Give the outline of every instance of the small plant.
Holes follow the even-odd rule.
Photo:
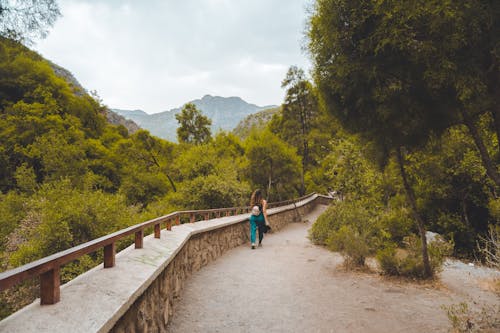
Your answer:
[[[492,306],[484,306],[478,311],[472,311],[469,307],[467,303],[463,302],[458,304],[453,304],[449,306],[442,306],[442,309],[446,311],[447,316],[452,326],[451,332],[456,333],[494,332],[498,332],[500,328],[500,305]]]
[[[500,226],[489,225],[488,235],[479,237],[478,248],[479,252],[483,255],[486,264],[497,269],[500,269]]]

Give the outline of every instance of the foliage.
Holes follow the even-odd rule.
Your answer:
[[[457,304],[453,304],[449,306],[442,306],[443,310],[445,310],[448,318],[452,326],[453,332],[458,333],[466,332],[470,333],[475,332],[492,332],[498,330],[500,327],[500,306],[483,306],[480,312],[472,311],[467,303],[463,302]]]
[[[273,201],[278,201],[295,197],[299,191],[300,178],[299,174],[300,166],[300,161],[296,154],[296,150],[288,145],[268,130],[258,132],[254,132],[244,141],[245,150],[245,154],[242,167],[244,174],[252,184],[254,188],[258,188],[265,189],[267,193],[267,199]]]
[[[7,240],[8,235],[12,233],[20,222],[21,220],[25,218],[26,213],[24,209],[24,204],[26,200],[25,195],[20,195],[14,192],[10,192],[6,194],[0,194],[0,216],[1,220],[0,227],[0,252],[4,251],[6,246]],[[0,271],[5,269],[3,263]]]
[[[291,66],[282,82],[282,88],[287,88],[286,93],[285,100],[282,106],[280,116],[274,117],[270,127],[285,141],[296,148],[298,153],[302,158],[301,181],[300,195],[305,195],[305,175],[311,163],[309,153],[310,140],[309,136],[314,121],[318,112],[318,102],[312,84],[306,79],[304,71],[295,66]]]
[[[91,240],[138,222],[137,210],[133,207],[126,205],[124,197],[117,195],[107,194],[101,191],[94,191],[80,190],[73,188],[68,179],[60,182],[44,184],[33,196],[29,198],[26,204],[27,211],[19,227],[9,237],[10,247],[12,252],[10,260],[13,267],[23,264]]]
[[[389,157],[391,152],[396,154],[402,180],[408,202],[422,238],[422,260],[428,276],[430,269],[425,240],[425,229],[430,219],[420,208],[414,186],[421,182],[419,175],[406,170],[410,161],[406,158],[455,123],[462,122],[466,125],[480,154],[482,163],[488,176],[498,187],[500,183],[497,167],[493,163],[476,122],[477,114],[491,112],[497,139],[500,132],[498,108],[494,107],[498,99],[498,69],[498,44],[493,36],[498,35],[498,24],[493,23],[499,12],[499,3],[478,0],[471,2],[439,2],[431,1],[415,3],[392,1],[374,1],[317,0],[309,18],[308,47],[314,62],[314,79],[327,108],[340,122],[343,127],[375,143],[381,153]]]
[[[386,243],[377,253],[376,257],[383,273],[389,275],[403,276],[415,278],[425,278],[426,274],[421,257],[421,250],[420,238],[415,235],[411,235],[404,238],[404,249],[399,249],[392,243]],[[430,242],[428,246],[431,267],[432,277],[441,269],[447,255],[451,254],[453,248],[452,244],[443,240]]]
[[[56,0],[30,0],[26,1],[10,0],[0,0],[0,36],[15,39],[23,42],[27,44],[31,44],[34,38],[40,37],[42,38],[46,37],[48,28],[52,26],[58,17],[61,15]]]
[[[250,115],[246,117],[234,128],[232,132],[238,137],[243,140],[249,136],[253,130],[260,130],[266,127],[273,117],[273,116],[281,111],[281,107],[275,107],[277,108],[266,109]]]
[[[363,266],[367,257],[374,252],[383,237],[376,217],[373,213],[377,204],[373,201],[359,200],[344,200],[336,203],[328,208],[326,212],[321,215],[313,226],[310,231],[310,238],[314,243],[328,246],[331,250],[338,251],[344,256],[346,265]]]
[[[483,257],[488,265],[495,268],[500,269],[500,226],[496,225],[490,225],[487,235],[479,237],[478,244],[479,253],[483,254]]]
[[[177,134],[179,142],[184,143],[202,144],[207,142],[211,139],[211,134],[210,130],[211,120],[202,114],[193,103],[186,103],[183,107],[180,113],[175,115],[176,118],[180,125],[177,129]]]

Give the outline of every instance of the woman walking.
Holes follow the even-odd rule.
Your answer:
[[[267,214],[267,200],[263,199],[261,190],[257,188],[252,194],[250,202],[250,206],[252,207],[252,213],[250,217],[250,228],[251,248],[255,249],[256,228],[258,229],[259,239],[259,246],[262,246],[263,235],[269,228],[269,224]]]

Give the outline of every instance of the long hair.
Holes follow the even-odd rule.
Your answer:
[[[262,197],[262,192],[259,188],[252,193],[250,202],[250,206],[255,206],[253,205],[261,204],[263,198]]]

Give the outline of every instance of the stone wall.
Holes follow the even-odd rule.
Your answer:
[[[201,232],[192,236],[163,271],[115,324],[111,331],[116,333],[153,332],[165,332],[169,320],[173,313],[176,301],[180,294],[185,281],[190,275],[217,258],[230,249],[249,242],[249,224],[248,219],[241,222],[212,230]],[[312,200],[299,206],[291,205],[269,210],[269,219],[274,233],[289,223],[302,221],[302,217],[319,204],[327,204],[331,200],[326,197],[318,196]]]

